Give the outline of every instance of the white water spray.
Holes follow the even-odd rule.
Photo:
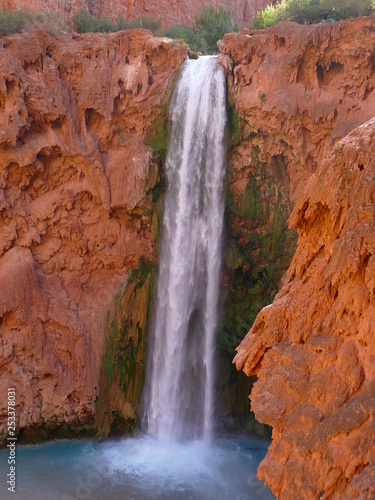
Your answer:
[[[185,63],[173,94],[170,106],[172,125],[171,137],[166,163],[168,186],[166,195],[155,315],[151,335],[149,362],[145,395],[145,417],[149,434],[164,440],[209,439],[212,433],[214,376],[214,336],[217,325],[218,293],[220,276],[224,202],[223,195],[226,111],[224,71],[215,57],[206,56]]]

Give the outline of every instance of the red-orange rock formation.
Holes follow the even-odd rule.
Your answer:
[[[264,306],[271,303],[276,292],[280,289],[295,248],[294,231],[285,232],[286,222],[296,200],[313,172],[317,169],[332,146],[354,128],[375,115],[374,31],[375,23],[373,18],[362,18],[332,25],[301,26],[293,23],[281,23],[273,29],[226,35],[220,46],[222,53],[220,59],[227,71],[231,116],[232,144],[229,153],[227,212],[228,232],[224,293],[223,332],[228,354],[234,351],[230,348],[235,341],[237,346],[253,323],[257,313]],[[232,373],[232,387],[227,391],[233,393],[240,380]]]
[[[272,304],[261,311],[249,333],[238,348],[235,360],[238,369],[243,368],[248,375],[257,375],[258,379],[251,394],[252,407],[257,418],[273,427],[273,442],[257,473],[281,499],[342,498],[373,498],[375,491],[375,238],[375,119],[358,128],[339,143],[309,181],[292,214],[290,222],[299,232],[298,246],[283,287]]]
[[[371,122],[344,139],[348,133],[375,115],[375,19],[371,17],[339,23],[306,27],[284,22],[270,30],[226,35],[222,42],[220,59],[228,74],[229,94],[239,115],[232,122],[239,142],[230,152],[230,188],[239,201],[254,178],[262,187],[273,174],[278,192],[287,186],[293,203],[298,199],[290,224],[299,231],[299,245],[283,286],[272,305],[261,311],[249,333],[238,349],[235,364],[247,374],[258,378],[250,397],[256,419],[273,427],[273,441],[268,454],[259,469],[259,474],[281,499],[337,498],[368,498],[374,495],[375,446],[374,435],[374,373],[375,345],[372,338],[375,322],[373,274],[374,236],[374,145],[375,122]],[[248,236],[242,223],[238,228],[243,242]],[[323,160],[337,142],[336,147],[328,160]],[[282,168],[277,177],[272,164]]]
[[[226,35],[220,45],[221,54],[220,59],[227,71],[229,80],[229,89],[239,114],[242,137],[240,144],[232,153],[231,164],[239,170],[250,161],[249,153],[256,145],[260,150],[259,159],[269,162],[272,157],[283,156],[287,163],[287,171],[290,181],[290,198],[295,201],[309,178],[334,144],[357,126],[375,116],[375,17],[368,17],[337,23],[303,26],[292,23],[280,23],[274,28]],[[244,177],[239,174],[239,178],[233,186],[234,191],[243,191]]]
[[[5,395],[8,387],[15,386],[19,428],[29,428],[41,422],[57,425],[63,421],[78,426],[92,419],[95,409],[101,358],[103,353],[106,313],[128,270],[135,267],[142,256],[153,260],[155,247],[151,232],[152,189],[158,179],[158,166],[148,143],[155,121],[162,112],[178,69],[187,56],[187,47],[162,38],[154,38],[149,31],[136,30],[109,35],[61,36],[50,36],[41,31],[0,39],[0,327],[1,339],[0,362],[0,389]],[[0,404],[0,433],[4,432],[7,409],[5,397]]]
[[[69,16],[81,10],[88,10],[95,15],[115,18],[119,15],[129,18],[144,15],[162,19],[164,27],[179,24],[185,24],[192,25],[202,6],[212,5],[216,8],[223,7],[241,27],[248,26],[258,11],[263,9],[269,2],[265,0],[238,0],[234,2],[230,0],[128,0],[98,0],[94,2],[89,0],[0,0],[0,8],[12,9],[21,8],[28,8],[41,11],[51,10]]]

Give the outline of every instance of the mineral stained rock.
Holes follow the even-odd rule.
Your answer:
[[[183,24],[192,25],[202,6],[213,5],[216,9],[223,7],[241,27],[247,27],[258,12],[267,6],[269,0],[191,0],[98,0],[94,2],[90,0],[64,0],[63,2],[54,0],[0,0],[0,7],[8,9],[25,8],[42,11],[51,10],[65,16],[70,16],[82,10],[86,10],[97,16],[104,16],[114,19],[119,15],[123,16],[128,19],[140,16],[149,16],[162,19],[164,26]]]
[[[251,394],[252,407],[258,420],[273,426],[273,441],[265,458],[258,469],[258,474],[280,499],[343,498],[373,498],[375,491],[375,220],[375,118],[359,127],[338,143],[308,182],[293,211],[290,223],[299,233],[298,247],[286,277],[285,283],[272,304],[261,311],[249,333],[240,345],[235,360],[237,368],[258,377]]]
[[[286,22],[279,23],[274,29],[227,34],[219,44],[220,53],[219,60],[225,68],[228,75],[229,96],[238,113],[237,128],[238,146],[232,150],[230,160],[234,192],[242,192],[246,179],[246,170],[242,167],[251,161],[251,153],[255,145],[259,150],[259,160],[270,163],[272,158],[283,157],[283,162],[287,164],[286,181],[289,185],[290,199],[295,202],[311,175],[315,171],[335,143],[359,125],[375,116],[375,16],[342,22],[307,26]]]
[[[18,429],[28,429],[36,425],[53,426],[63,423],[79,426],[92,421],[98,392],[98,381],[104,346],[106,313],[127,272],[138,264],[140,257],[155,261],[155,245],[151,229],[152,189],[158,181],[158,165],[151,146],[155,125],[161,118],[178,69],[187,56],[187,46],[167,39],[155,38],[145,30],[134,30],[110,35],[50,36],[41,31],[0,39],[0,261],[0,391],[6,395],[8,387],[16,387]],[[1,433],[5,430],[7,409],[5,396],[0,403]]]

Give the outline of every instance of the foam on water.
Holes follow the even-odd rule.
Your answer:
[[[20,500],[79,500],[83,499],[102,500],[149,500],[153,499],[168,500],[190,499],[195,500],[219,500],[223,499],[240,500],[273,499],[273,495],[256,478],[256,470],[260,461],[265,455],[269,442],[245,438],[228,438],[215,441],[209,445],[203,441],[192,441],[184,444],[165,442],[146,436],[141,437],[100,442],[88,441],[63,441],[42,445],[17,447],[17,493],[11,497]],[[1,451],[0,456],[0,475],[4,478],[7,472],[6,451]],[[0,485],[0,498],[7,498],[6,484],[3,480]]]

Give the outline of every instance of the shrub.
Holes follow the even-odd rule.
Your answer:
[[[217,10],[212,6],[207,7],[202,7],[200,13],[199,17],[195,19],[194,27],[194,31],[201,34],[206,41],[209,53],[213,53],[217,52],[217,43],[226,33],[235,31],[236,32],[240,31],[237,24],[233,21],[223,8]]]
[[[178,38],[182,40],[187,43],[192,50],[198,52],[207,53],[208,48],[206,40],[202,34],[195,31],[188,26],[184,25],[177,25],[169,28],[163,32],[163,35],[172,38]]]
[[[23,9],[16,11],[0,11],[0,33],[6,35],[14,33],[19,32],[24,29],[30,24],[32,19],[32,15],[30,11]]]
[[[303,23],[304,19],[310,18],[313,19],[317,18],[319,15],[319,6],[320,0],[282,0],[277,6],[277,8],[280,18],[284,20],[293,21],[299,23]]]
[[[226,33],[240,30],[236,24],[225,11],[222,7],[217,11],[213,6],[208,7],[202,7],[198,18],[196,16],[193,28],[185,25],[179,25],[173,26],[164,31],[163,35],[173,38],[178,38],[187,43],[192,50],[204,53],[217,53],[217,43]]]
[[[279,14],[277,8],[273,5],[268,5],[264,10],[258,13],[256,18],[253,24],[255,29],[260,29],[264,27],[271,27],[275,25],[279,20]]]
[[[131,19],[125,19],[119,15],[115,22],[105,17],[97,17],[86,11],[81,11],[73,17],[76,27],[78,33],[93,32],[101,32],[106,33],[115,32],[121,30],[126,30],[139,28],[148,29],[154,33],[159,30],[162,22],[161,19],[157,19],[152,17],[143,16]]]
[[[96,17],[91,14],[87,11],[82,11],[73,16],[73,20],[75,24],[78,33],[95,32],[109,33],[117,31],[117,27],[115,23],[110,20],[110,19],[102,17]]]
[[[374,6],[374,0],[320,0],[319,3],[320,12],[319,13],[323,19],[331,18],[331,17],[337,20],[356,17],[369,15],[371,11]]]
[[[118,17],[116,22],[118,30],[125,30],[130,29],[141,28],[149,30],[153,33],[156,33],[160,28],[162,23],[162,19],[157,19],[151,16],[150,17],[144,16],[139,17],[127,20],[122,17]]]
[[[29,31],[36,28],[42,28],[49,32],[54,32],[63,30],[68,31],[66,21],[56,13],[47,13],[35,12],[24,9],[21,9],[13,11],[0,10],[0,35],[9,35],[14,33],[18,33],[22,31]]]

